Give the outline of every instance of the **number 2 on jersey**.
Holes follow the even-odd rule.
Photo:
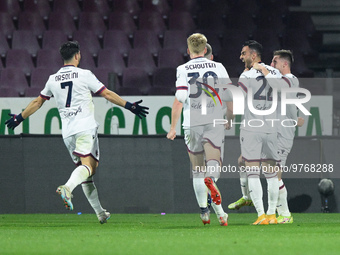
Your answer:
[[[270,87],[268,91],[266,96],[263,96],[261,95],[263,91],[267,85],[267,81],[264,76],[260,76],[255,79],[258,81],[262,80],[263,82],[262,86],[259,89],[254,95],[254,99],[257,100],[265,100],[272,101],[272,95],[271,97],[272,92],[272,88]]]
[[[62,82],[61,84],[61,88],[64,89],[67,87],[69,87],[68,89],[68,93],[65,107],[70,107],[71,102],[72,92],[73,82],[71,81],[67,81],[69,82]]]

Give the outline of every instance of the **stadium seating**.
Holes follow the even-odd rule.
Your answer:
[[[23,1],[23,10],[26,12],[30,12],[39,13],[41,17],[45,18],[45,17],[47,18],[51,12],[51,7],[48,0],[39,0],[41,1],[33,0],[27,0]]]
[[[113,11],[117,11],[124,12],[128,14],[132,17],[136,17],[139,15],[140,11],[140,7],[138,3],[138,0],[123,0],[125,1],[117,0],[113,0]]]
[[[176,49],[161,49],[158,53],[158,67],[161,68],[176,68],[180,65],[184,64],[184,59],[182,54]]]
[[[79,67],[86,69],[93,70],[95,67],[96,69],[95,59],[93,59],[97,57],[96,53],[94,56],[91,52],[90,52],[85,49],[81,49],[81,58],[80,62]]]
[[[11,68],[17,68],[15,69],[20,70],[23,72],[28,76],[29,76],[34,68],[34,66],[32,58],[28,51],[25,49],[11,49],[7,51],[6,60],[6,69]]]
[[[166,49],[174,49],[178,50],[181,54],[186,55],[187,55],[187,47],[186,40],[188,36],[186,32],[187,31],[179,30],[168,30],[164,32],[163,48]]]
[[[84,48],[85,49],[92,54],[97,54],[98,52],[101,48],[98,36],[92,31],[84,30],[78,30],[73,33],[73,39],[79,42],[80,48],[80,49]]]
[[[186,32],[187,34],[191,34],[196,28],[196,25],[191,14],[188,12],[182,11],[184,12],[171,12],[169,16],[169,30],[182,30]]]
[[[5,12],[0,12],[0,24],[1,32],[7,37],[12,37],[13,32],[15,29],[15,28],[11,15]]]
[[[142,0],[142,6],[143,6],[142,10],[145,11],[154,11],[158,12],[166,19],[169,15],[169,13],[171,9],[167,0],[158,0],[158,3],[156,4],[151,0]]]
[[[199,6],[197,0],[185,0],[187,1],[179,0],[172,0],[170,1],[172,6],[173,11],[179,12],[186,11],[184,12],[189,12],[194,15],[197,11]]]
[[[0,3],[0,12],[6,13],[10,15],[13,18],[18,16],[21,10],[20,8],[19,1],[7,0],[1,0]]]
[[[99,50],[98,55],[98,68],[106,68],[117,74],[118,76],[122,76],[123,71],[126,67],[122,56],[119,51],[117,51],[113,49],[105,48],[107,49],[103,49]]]
[[[19,95],[20,97],[25,96],[25,90],[28,86],[27,80],[25,76],[25,73],[19,68],[6,68],[1,71],[0,82],[0,88],[14,88],[17,93],[16,94],[17,98]],[[8,89],[6,93],[13,95],[13,91],[9,89]]]
[[[223,34],[218,31],[214,30],[213,30],[200,29],[195,31],[203,34],[207,37],[208,41],[208,42],[211,46],[213,50],[213,54],[216,58],[217,57],[222,49],[222,47],[221,43],[223,38]]]
[[[63,64],[63,62],[59,52],[58,48],[54,48],[56,49],[42,49],[38,51],[37,56],[37,67],[40,68],[49,68],[53,70],[55,72],[60,69]]]
[[[127,67],[123,72],[122,82],[122,86],[117,90],[118,93],[122,95],[147,95],[151,87],[151,85],[148,74],[143,69],[134,67]]]
[[[1,87],[0,85],[0,97],[17,97],[25,95],[25,90],[23,90],[23,94],[19,94],[16,88],[12,87]]]
[[[35,12],[22,12],[19,14],[18,21],[18,29],[21,30],[27,30],[33,32],[34,35],[37,36],[42,36],[43,33],[46,29],[43,19],[40,14],[41,13]]]
[[[41,90],[43,89],[45,85],[48,80],[49,76],[55,73],[57,71],[52,69],[54,68],[42,67],[38,67],[34,69],[31,74],[30,87],[33,88],[37,88]],[[61,67],[60,65],[59,69]]]
[[[36,55],[38,50],[40,49],[40,48],[37,37],[36,36],[31,30],[17,30],[13,32],[12,45],[12,49],[25,49],[28,53],[32,55]]]
[[[136,30],[133,37],[134,39],[133,48],[140,48],[146,50],[147,50],[152,54],[156,56],[161,48],[161,46],[158,35],[154,31],[150,30]]]
[[[94,74],[98,79],[100,81],[107,87],[112,90],[115,91],[115,87],[120,86],[117,75],[112,69],[108,68],[101,68],[100,67],[93,69],[93,71]]]
[[[163,35],[167,28],[165,24],[164,20],[161,14],[156,11],[144,11],[140,13],[139,18],[139,30],[151,30],[155,31],[158,35]]]
[[[272,29],[266,28],[268,29],[257,29],[252,35],[252,39],[253,39],[261,43],[263,47],[263,52],[262,61],[267,64],[270,64],[271,61],[273,56],[273,51],[277,50],[282,48],[280,41],[280,34]]]
[[[154,72],[153,77],[153,86],[150,88],[149,93],[151,95],[174,95],[176,91],[176,68],[159,68]]]
[[[68,12],[62,11],[54,11],[49,15],[48,22],[48,29],[51,30],[58,30],[62,31],[65,35],[71,38],[73,34],[77,29],[76,28],[75,22],[72,16]]]
[[[82,11],[85,12],[95,12],[101,15],[103,19],[107,19],[111,12],[111,9],[109,5],[107,0],[84,0],[86,1],[82,1]],[[124,2],[123,0],[122,2]]]
[[[226,20],[226,29],[231,30],[229,29],[236,30],[242,30],[244,33],[249,34],[256,30],[257,27],[255,23],[254,16],[245,13],[241,14],[238,12],[231,12],[227,15]]]
[[[103,45],[104,49],[113,49],[118,52],[123,56],[127,56],[131,48],[128,38],[128,37],[124,31],[118,30],[107,30],[104,35],[103,41]]]
[[[199,12],[197,16],[197,28],[200,30],[208,31],[216,33],[223,34],[223,31],[226,29],[225,18],[222,14],[216,13],[211,11],[207,12],[204,10],[200,12]]]
[[[117,11],[115,11],[110,14],[108,22],[109,30],[120,30],[125,32],[128,36],[132,36],[133,34],[137,29],[137,27],[135,23],[133,18],[129,13],[125,12]]]
[[[108,82],[108,73],[112,73],[110,83],[120,83],[124,86],[117,85],[117,92],[120,88],[123,93],[159,95],[174,94],[173,87],[158,85],[163,83],[160,73],[170,80],[176,67],[188,60],[186,39],[191,33],[198,32],[205,34],[213,50],[214,60],[224,64],[230,76],[237,78],[244,68],[244,64],[239,59],[241,47],[246,40],[253,39],[258,41],[264,46],[263,59],[265,63],[270,64],[273,51],[281,48],[290,49],[294,52],[295,60],[292,71],[299,77],[314,77],[314,72],[308,68],[309,60],[317,59],[322,45],[322,34],[316,28],[310,14],[304,11],[290,11],[289,6],[293,0],[229,0],[221,1],[209,0],[205,1],[197,0],[85,0],[0,0],[0,53],[1,57],[0,70],[20,68],[29,82],[43,84],[37,80],[35,69],[42,72],[47,69],[54,73],[61,67],[62,61],[58,50],[61,44],[69,40],[78,40],[82,56],[80,67],[92,70]],[[132,76],[138,74],[143,77],[139,72],[127,74],[127,68],[143,69],[147,76],[141,89],[127,86],[127,80],[132,80]],[[4,89],[2,95],[18,94],[18,90]],[[36,91],[30,88],[20,94],[33,95]],[[314,93],[324,93],[322,89],[318,92],[314,89]],[[123,77],[125,71],[125,87]]]
[[[42,42],[42,48],[45,49],[52,49],[54,50],[59,49],[60,46],[67,41],[67,37],[62,30],[48,30],[44,32]]]
[[[156,67],[155,62],[152,56],[149,52],[144,50],[145,49],[141,49],[137,48],[139,49],[134,49],[130,50],[128,58],[128,67],[134,67],[142,69],[150,75],[155,71]]]
[[[0,31],[0,56],[5,57],[6,53],[9,49],[9,47],[8,43],[4,34]]]
[[[77,18],[81,12],[80,6],[79,5],[78,0],[66,0],[68,1],[62,0],[54,0],[53,3],[53,12],[58,11],[59,13],[62,12],[66,12],[70,14],[73,17]]]
[[[37,97],[39,96],[42,89],[37,87],[26,87],[24,91],[25,97]]]
[[[93,31],[97,36],[102,37],[103,37],[105,30],[106,32],[106,27],[104,21],[104,20],[101,14],[97,12],[81,12],[79,16],[78,27],[79,30],[89,31]]]

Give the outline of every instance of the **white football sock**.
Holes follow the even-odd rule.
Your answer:
[[[248,181],[247,174],[244,169],[244,167],[239,167],[240,179],[240,183],[242,195],[245,200],[250,200],[249,190],[248,185]]]
[[[213,208],[218,218],[221,217],[223,217],[225,213],[223,209],[222,204],[218,205],[214,204],[216,203],[211,203],[211,205]]]
[[[84,165],[80,165],[73,171],[69,179],[65,185],[66,186],[70,189],[71,193],[73,191],[75,187],[82,183],[84,181],[90,176],[91,172],[89,167]]]
[[[220,165],[219,161],[214,159],[211,159],[206,162],[207,170],[206,177],[213,177],[216,183],[220,176]]]
[[[200,208],[206,208],[207,206],[207,202],[208,190],[204,182],[204,179],[205,173],[197,172],[194,169],[193,172],[193,186],[197,201]]]
[[[86,181],[81,184],[82,186],[83,191],[87,199],[94,210],[96,214],[98,214],[104,210],[101,205],[99,199],[98,192],[95,185],[93,181],[93,177],[89,177]]]
[[[258,214],[258,216],[260,216],[265,213],[264,212],[264,208],[263,201],[262,196],[263,198],[263,192],[261,183],[260,178],[260,171],[259,167],[252,167],[250,171],[248,173],[247,171],[248,182],[249,192],[251,199]]]
[[[267,215],[271,215],[275,214],[277,202],[278,201],[279,189],[279,184],[277,174],[276,172],[272,173],[268,173],[264,172],[265,177],[266,177],[268,193],[268,206]]]
[[[291,214],[289,210],[287,199],[287,190],[284,183],[283,184],[282,178],[279,182],[279,196],[277,206],[277,208],[276,208],[279,215],[284,216],[291,216]]]

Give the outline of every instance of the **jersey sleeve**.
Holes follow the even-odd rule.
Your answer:
[[[269,85],[273,88],[275,88],[279,90],[282,88],[290,88],[292,85],[290,80],[286,77],[282,76],[282,74],[277,69],[273,68],[269,69],[268,67],[268,69],[270,72],[265,77],[268,82]]]
[[[92,92],[96,94],[100,94],[102,91],[106,89],[105,85],[101,82],[98,79],[91,71],[88,71],[87,77],[87,81],[88,87]]]
[[[49,83],[49,79],[45,85],[44,89],[41,91],[39,96],[45,99],[45,100],[49,100],[53,95],[53,94],[49,88],[50,87]]]
[[[180,67],[178,67],[176,77],[177,77],[176,84],[176,93],[175,95],[178,101],[182,103],[184,103],[188,97],[189,90],[188,85],[187,78],[185,74],[186,73],[182,71]]]
[[[237,86],[241,88],[241,90],[245,96],[248,92],[249,83],[249,79],[247,77],[244,73],[242,73],[238,81],[238,82]]]

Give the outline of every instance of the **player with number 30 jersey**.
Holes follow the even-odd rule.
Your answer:
[[[184,138],[190,160],[193,179],[193,186],[197,201],[200,208],[200,216],[203,224],[210,224],[210,212],[207,201],[207,187],[209,191],[213,202],[212,205],[221,226],[227,226],[228,215],[224,211],[221,205],[222,199],[216,183],[221,174],[217,170],[222,164],[221,153],[221,149],[224,145],[224,125],[213,125],[214,119],[223,119],[223,107],[222,100],[229,101],[219,95],[218,91],[223,92],[215,85],[230,83],[228,74],[222,64],[209,60],[204,57],[207,50],[207,39],[203,34],[195,33],[187,38],[188,50],[191,60],[177,68],[176,95],[172,109],[171,128],[167,135],[167,139],[174,140],[176,136],[175,129],[183,107],[184,120],[183,123],[185,138]],[[230,110],[232,106],[232,102],[227,102],[227,117],[228,121],[233,117]],[[205,166],[216,171],[206,171]]]
[[[220,63],[206,59],[205,57],[197,57],[178,67],[177,72],[176,88],[177,90],[176,97],[184,102],[183,107],[183,113],[184,117],[183,126],[184,128],[213,123],[213,119],[221,119],[223,116],[222,106],[220,101],[226,101],[222,88],[215,85],[219,85],[232,83],[224,66]],[[206,107],[206,113],[202,113],[202,107]],[[211,88],[217,91],[217,95],[213,92]],[[214,99],[209,95],[206,91],[210,92]],[[182,100],[185,98],[186,96],[186,100]]]

